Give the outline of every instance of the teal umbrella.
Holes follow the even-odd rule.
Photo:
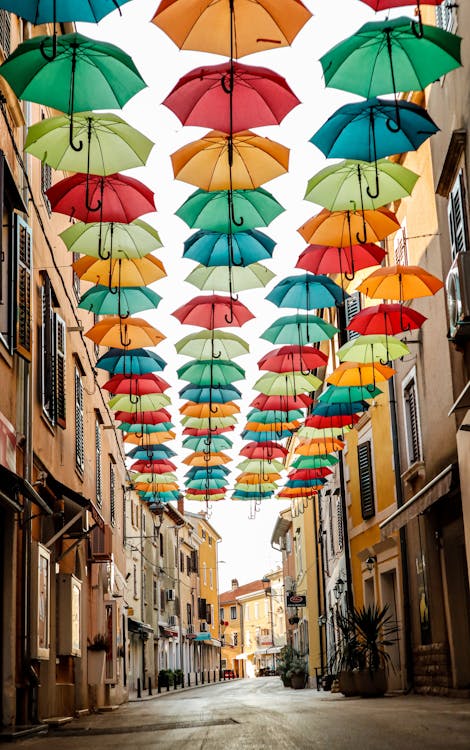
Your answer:
[[[227,478],[215,478],[211,477],[206,479],[192,479],[186,480],[184,484],[188,488],[196,489],[215,488],[224,488],[227,484]]]
[[[184,439],[182,444],[184,448],[197,452],[203,450],[207,450],[207,438],[203,436],[199,437],[193,436],[189,436]],[[233,441],[223,435],[213,435],[210,439],[210,443],[211,447],[216,453],[224,450],[229,449],[233,446]]]
[[[261,260],[271,259],[276,243],[270,237],[257,230],[253,229],[230,234],[205,230],[201,230],[189,237],[184,244],[183,257],[196,261],[206,266],[245,266]]]
[[[177,370],[178,377],[183,380],[187,380],[194,385],[205,386],[228,385],[235,381],[244,379],[245,375],[245,370],[235,363],[226,361],[202,360],[191,360]]]
[[[207,192],[202,190],[195,191],[175,213],[191,227],[226,233],[244,232],[255,227],[268,226],[284,209],[277,201],[272,194],[262,188],[252,190],[216,191]]]
[[[304,417],[303,411],[299,410],[284,411],[270,410],[263,411],[256,409],[251,409],[246,416],[247,421],[252,422],[258,422],[264,424],[268,424],[281,421],[286,422],[290,422]]]
[[[175,426],[170,422],[164,422],[153,425],[153,424],[136,423],[136,424],[123,422],[116,426],[124,432],[140,434],[149,434],[169,431]]]
[[[305,456],[300,456],[293,461],[290,468],[302,469],[305,468],[316,468],[328,466],[332,466],[338,463],[339,459],[334,455],[328,454],[323,455]]]
[[[165,368],[167,363],[157,354],[147,349],[141,348],[125,350],[116,348],[111,348],[97,360],[95,367],[105,370],[113,374],[138,375],[154,372],[161,371]]]
[[[281,431],[274,431],[258,432],[250,430],[243,430],[241,434],[242,439],[248,441],[254,441],[260,443],[264,443],[273,441],[273,439],[282,440],[282,439],[291,437],[293,431],[284,429]]]
[[[157,309],[162,297],[148,287],[119,287],[117,291],[111,290],[108,285],[102,285],[98,284],[84,293],[78,305],[79,308],[88,310],[96,315],[118,315],[122,318],[125,318],[132,314],[145,310]]]
[[[307,273],[299,275],[289,276],[279,282],[265,298],[279,307],[284,307],[308,310],[337,306],[343,301],[344,293],[340,286],[327,276]],[[306,322],[308,328],[309,323],[308,318]]]
[[[223,386],[216,384],[212,386],[197,386],[190,383],[179,391],[179,395],[183,398],[189,401],[214,404],[219,403],[226,403],[230,401],[240,399],[242,396],[241,392],[232,384]]]
[[[145,446],[136,446],[127,453],[127,457],[139,460],[148,460],[152,461],[176,456],[175,451],[163,444],[159,444],[153,445],[152,444]]]
[[[366,386],[329,386],[318,398],[319,402],[327,404],[348,404],[357,401],[374,398],[382,394],[382,390],[375,388],[371,393]]]
[[[318,316],[301,314],[297,313],[296,315],[286,316],[280,318],[275,321],[261,334],[261,338],[265,339],[275,344],[296,344],[300,346],[310,343],[320,342],[331,339],[339,330]]]

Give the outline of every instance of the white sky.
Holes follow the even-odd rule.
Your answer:
[[[175,356],[174,342],[197,329],[177,323],[171,312],[201,292],[183,280],[197,264],[182,259],[183,242],[193,231],[174,215],[175,211],[196,188],[174,179],[169,156],[181,146],[198,138],[209,129],[182,126],[176,116],[160,103],[183,74],[200,65],[220,63],[224,58],[208,53],[180,51],[168,37],[149,21],[158,5],[158,0],[134,0],[122,7],[122,17],[116,12],[101,21],[100,25],[80,24],[81,33],[114,43],[130,54],[149,87],[128,102],[121,116],[156,142],[146,167],[132,171],[133,175],[151,187],[155,191],[157,214],[143,217],[158,228],[164,247],[157,254],[165,264],[168,276],[154,286],[163,299],[155,313],[144,315],[168,337],[156,350],[169,363],[163,374],[169,382],[178,385],[168,392],[173,402],[171,410],[179,438],[170,445],[177,451],[181,446],[178,391],[187,383],[177,382],[176,369],[187,361],[186,357]],[[254,395],[250,387],[259,376],[256,360],[274,346],[258,337],[278,316],[295,312],[276,307],[263,299],[268,291],[283,277],[292,273],[298,256],[306,246],[296,229],[319,209],[303,199],[307,180],[325,165],[325,158],[308,140],[326,119],[341,105],[359,97],[324,87],[319,59],[330,47],[356,31],[366,21],[374,20],[374,12],[358,0],[303,0],[314,15],[294,41],[293,46],[241,58],[243,63],[269,67],[284,76],[302,103],[290,113],[279,126],[254,130],[291,148],[289,173],[262,186],[274,194],[287,210],[264,231],[278,242],[272,261],[263,261],[277,276],[266,289],[243,292],[239,298],[256,313],[256,319],[233,332],[250,342],[251,355],[236,360],[247,372],[246,380],[236,384],[246,395],[241,404],[238,435],[246,420],[245,416]],[[248,519],[248,503],[226,501],[213,504],[211,522],[223,538],[219,546],[219,570],[221,591],[229,588],[231,578],[237,578],[241,584],[261,576],[280,563],[280,555],[270,548],[270,539],[278,511],[286,505],[278,501],[266,501],[254,521]],[[233,457],[231,487],[242,441],[236,440],[230,453]],[[197,512],[198,504],[190,503],[187,508]],[[182,449],[180,459],[189,454]]]

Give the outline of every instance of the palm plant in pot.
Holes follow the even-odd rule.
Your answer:
[[[362,664],[355,624],[353,615],[348,612],[344,613],[338,609],[335,616],[335,621],[336,631],[340,637],[336,641],[335,648],[330,665],[330,669],[333,674],[337,675],[339,684],[339,690],[347,697],[357,695],[357,691],[355,683],[355,672],[363,666]]]
[[[290,645],[287,645],[282,648],[280,652],[279,657],[277,664],[277,668],[280,676],[283,683],[284,687],[291,687],[291,681],[287,674],[290,670],[293,659],[297,657],[298,655],[297,651]]]
[[[359,656],[360,669],[355,675],[355,683],[359,694],[365,697],[370,697],[382,695],[387,691],[387,669],[391,664],[391,658],[387,648],[393,645],[397,639],[398,626],[389,613],[389,608],[387,604],[381,609],[376,604],[354,610],[353,616]]]
[[[286,676],[290,679],[291,687],[294,689],[301,689],[305,688],[308,675],[308,668],[304,660],[298,656],[293,658],[289,669]]]

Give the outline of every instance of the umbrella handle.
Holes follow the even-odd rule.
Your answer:
[[[367,185],[366,190],[368,196],[372,199],[376,199],[378,196],[380,191],[379,186],[379,177],[377,165],[377,160],[375,160],[375,190],[373,193],[370,189],[369,185]]]
[[[216,353],[215,351],[214,344],[214,328],[212,328],[211,345],[211,358],[213,359],[217,359],[221,358],[222,354],[222,350]]]
[[[210,446],[212,441],[210,436],[207,436],[205,440],[204,439],[204,444],[208,446]]]
[[[230,325],[234,320],[233,306],[232,301],[233,301],[231,296],[230,299],[230,313],[228,316],[227,314],[224,316],[226,323]]]
[[[412,20],[411,23],[411,29],[416,38],[420,39],[424,37],[424,31],[421,14],[421,12],[419,9],[419,13],[418,22]]]
[[[139,396],[137,395],[134,397],[130,392],[129,396],[129,400],[131,404],[136,405],[139,403]]]
[[[57,57],[57,36],[56,32],[55,23],[54,24],[54,32],[52,38],[52,55],[47,54],[45,50],[45,44],[48,38],[47,36],[41,43],[40,46],[40,52],[42,56],[46,61],[51,62]]]
[[[145,433],[142,432],[140,433],[135,433],[137,438],[139,439],[143,438],[143,434]]]
[[[123,328],[121,324],[120,325],[120,342],[122,347],[126,348],[130,347],[132,341],[128,338],[127,333],[127,325],[124,325],[124,337],[123,334]]]
[[[387,119],[386,122],[386,127],[391,132],[398,132],[401,127],[400,111],[397,98],[397,90],[395,80],[395,75],[393,65],[393,56],[391,38],[391,28],[385,29],[387,49],[389,59],[391,76],[393,88],[396,117],[396,123],[392,125],[393,120]]]
[[[103,252],[102,245],[102,221],[100,221],[100,225],[98,243],[98,254],[99,258],[103,260],[107,260],[111,258],[112,252],[112,232],[113,234],[114,223],[111,223],[111,245],[109,253],[107,254]]]
[[[363,217],[363,237],[360,236],[359,232],[356,232],[356,238],[359,244],[365,244],[367,241],[367,228],[365,223],[365,219]]]

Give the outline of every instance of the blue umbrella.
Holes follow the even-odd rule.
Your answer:
[[[90,311],[97,315],[119,315],[122,319],[134,313],[157,308],[161,300],[161,296],[149,288],[145,287],[119,287],[117,293],[107,285],[98,284],[85,292],[81,298],[78,307]]]
[[[369,405],[366,401],[361,401],[342,403],[319,403],[312,409],[312,414],[320,416],[338,416],[349,415],[366,411],[369,409]]]
[[[247,421],[252,422],[257,422],[267,424],[282,421],[289,422],[294,420],[303,418],[305,413],[301,410],[282,411],[278,410],[267,410],[265,411],[256,409],[252,409],[246,414]]]
[[[137,446],[127,453],[126,457],[138,460],[147,460],[151,461],[155,460],[164,459],[176,456],[175,451],[163,444],[153,444],[155,445],[141,446]]]
[[[325,404],[347,404],[373,398],[383,394],[381,390],[376,387],[371,393],[366,386],[330,386],[319,396],[318,401]]]
[[[284,486],[294,488],[303,487],[314,487],[323,485],[327,480],[320,478],[315,479],[295,480],[288,480]]]
[[[223,465],[215,467],[193,467],[188,471],[186,472],[185,477],[191,479],[199,479],[204,477],[208,475],[214,478],[220,479],[225,477],[230,473],[230,469],[228,469]]]
[[[189,489],[204,489],[208,488],[213,489],[217,489],[224,488],[227,483],[227,478],[214,478],[210,476],[203,479],[189,479],[185,481],[185,486]]]
[[[257,230],[251,230],[231,234],[200,230],[189,237],[184,244],[183,257],[196,261],[207,267],[214,266],[246,266],[261,260],[271,259],[276,243],[268,236]]]
[[[150,434],[160,432],[166,432],[170,430],[174,427],[174,424],[170,422],[163,422],[155,425],[151,424],[134,424],[123,422],[121,424],[117,425],[118,429],[129,433],[144,434]]]
[[[265,298],[279,307],[284,307],[309,310],[335,306],[344,302],[344,293],[340,286],[325,275],[316,275],[309,273],[287,277],[277,284]]]
[[[107,371],[114,374],[138,375],[161,371],[166,367],[166,362],[159,355],[144,348],[140,348],[125,350],[117,348],[111,348],[97,360],[96,367]]]
[[[273,439],[273,432],[257,432],[248,430],[244,430],[241,434],[242,440],[252,441],[260,443],[272,441]],[[279,440],[290,437],[293,433],[289,430],[282,430],[280,435],[276,430],[276,438]]]
[[[232,500],[236,500],[238,499],[242,500],[257,499],[264,499],[273,496],[273,490],[261,491],[254,491],[252,492],[240,490],[236,490],[232,496]]]
[[[235,386],[231,385],[218,386],[214,385],[211,389],[207,386],[200,386],[190,383],[179,391],[179,395],[186,400],[201,403],[226,403],[230,401],[239,399],[243,396]]]
[[[173,491],[155,492],[139,492],[140,497],[144,500],[151,502],[164,502],[162,503],[173,501],[178,499],[180,493],[174,489]]]
[[[199,451],[207,449],[207,442],[209,439],[205,436],[189,436],[184,439],[182,444],[184,448],[194,451]],[[233,446],[233,441],[223,435],[212,435],[210,439],[210,443],[212,450],[218,452],[229,449]]]
[[[0,0],[0,7],[13,13],[37,25],[48,23],[79,21],[97,23],[104,17],[130,0],[9,0]]]

